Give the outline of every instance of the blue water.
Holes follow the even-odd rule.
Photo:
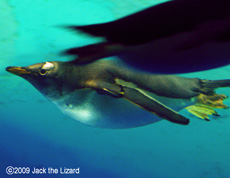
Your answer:
[[[71,34],[55,27],[61,24],[84,24],[111,20],[152,5],[153,1],[135,1],[127,0],[120,2],[113,0],[104,1],[100,0],[75,1],[43,0],[34,1],[30,0],[1,0],[0,5],[0,43],[1,47],[0,54],[1,58],[0,67],[0,177],[9,177],[5,172],[7,166],[37,168],[80,168],[79,175],[44,174],[49,177],[81,177],[85,178],[104,177],[114,178],[127,177],[137,178],[141,177],[152,178],[206,178],[229,177],[230,147],[230,132],[229,128],[230,122],[230,110],[217,110],[221,117],[213,118],[209,123],[194,117],[184,110],[179,112],[191,120],[190,125],[184,126],[173,124],[163,120],[154,124],[133,129],[115,130],[94,128],[83,125],[64,115],[25,80],[5,72],[4,68],[10,65],[28,65],[38,62],[50,60],[66,60],[56,54],[61,50],[76,45],[82,45],[100,40],[81,35]],[[187,77],[197,77],[207,79],[229,79],[230,65],[219,69],[183,75]],[[218,89],[217,92],[230,96],[230,89]],[[28,175],[19,175],[11,177],[34,177],[33,173]],[[224,102],[230,106],[230,98]],[[36,175],[37,178],[45,175]]]

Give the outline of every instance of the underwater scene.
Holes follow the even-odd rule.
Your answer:
[[[191,47],[194,55],[181,64],[185,69],[178,71],[165,61],[147,64],[139,68],[135,58],[141,50],[147,57],[153,55],[146,49],[153,44],[142,47],[143,42],[139,35],[129,38],[121,37],[124,46],[118,44],[109,33],[106,37],[109,43],[101,43],[104,39],[99,35],[89,35],[81,29],[73,30],[72,25],[81,26],[109,22],[142,10],[168,1],[162,0],[20,0],[0,0],[0,7],[0,143],[0,177],[4,178],[15,177],[65,177],[97,178],[228,178],[230,174],[229,166],[230,158],[229,152],[230,148],[230,112],[229,108],[230,104],[230,66],[220,62],[229,53],[223,50],[219,60],[199,60],[191,61],[195,55],[195,47],[202,45],[202,41],[195,39],[192,44],[184,43],[186,50]],[[217,36],[216,31],[225,35],[229,38],[229,32],[218,28],[215,32],[206,33],[208,38],[202,30],[203,40],[211,39],[209,34],[219,38],[217,51],[211,48],[207,51],[212,55],[219,54],[228,41],[222,40],[224,36]],[[82,55],[84,45],[92,53],[106,49],[111,55]],[[83,60],[89,60],[90,64],[68,63],[77,57]],[[158,74],[172,74],[172,76],[164,75],[156,78],[153,71],[149,71],[155,66]],[[54,77],[62,79],[51,83],[48,77]],[[151,81],[159,82],[156,88],[152,86]],[[137,48],[129,50],[134,43],[138,43]],[[131,28],[139,29],[140,23]],[[122,56],[124,50],[128,51],[127,55]],[[8,66],[30,66],[22,68]],[[119,30],[125,26],[115,26]],[[90,44],[99,44],[99,49],[95,46]],[[169,48],[170,45],[157,48]],[[75,82],[84,84],[75,86]],[[41,83],[46,76],[46,83]],[[47,61],[62,61],[62,63]],[[36,77],[30,78],[31,73]],[[147,39],[143,32],[143,39]],[[197,93],[190,93],[190,89]],[[170,39],[173,45],[174,38]]]

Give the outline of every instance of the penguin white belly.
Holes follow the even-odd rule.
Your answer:
[[[58,100],[51,100],[54,104],[58,106],[62,112],[76,120],[82,123],[93,127],[110,128],[117,129],[138,127],[154,123],[161,120],[159,117],[141,108],[122,98],[114,98],[110,96],[98,94],[97,92],[90,89],[78,89],[71,93]],[[177,99],[170,99],[156,96],[155,98],[159,101],[176,111],[178,111],[193,103],[189,100]]]

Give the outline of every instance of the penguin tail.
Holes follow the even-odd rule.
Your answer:
[[[228,80],[201,80],[201,93],[208,94],[214,94],[214,90],[218,88],[225,87],[230,87],[230,79],[226,79]]]
[[[94,54],[103,52],[105,48],[105,44],[103,43],[99,43],[97,44],[88,45],[81,47],[71,48],[66,50],[62,52],[62,54],[67,55],[77,55],[79,57],[85,56],[89,54]]]
[[[66,50],[61,53],[63,55],[72,55],[77,56],[73,62],[76,63],[80,64],[84,64],[92,62],[99,59],[112,56],[116,54],[116,55],[122,52],[122,46],[118,44],[115,44],[107,42],[101,42],[103,43],[99,43],[85,46],[81,47],[71,48]]]
[[[87,25],[83,26],[66,26],[65,28],[75,31],[81,31],[85,33],[87,33],[93,36],[101,37],[105,37],[105,38],[110,34],[108,33],[112,30],[111,29],[109,24],[111,23],[104,23],[102,24]]]
[[[77,56],[73,62],[76,63],[80,64],[84,64],[89,63],[102,58],[108,57],[122,53],[124,51],[124,47],[120,44],[112,42],[100,42],[102,43],[93,44],[81,47],[71,48],[66,50],[61,53],[63,55],[72,55]],[[109,23],[96,24],[92,25],[80,26],[62,26],[62,28],[64,28],[75,31],[79,31],[79,30],[94,36],[98,36],[106,38],[112,33],[114,29],[112,23],[108,22]]]

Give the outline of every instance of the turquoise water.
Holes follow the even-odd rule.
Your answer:
[[[1,48],[0,53],[1,57],[0,66],[0,142],[0,177],[10,177],[5,173],[6,167],[11,166],[15,167],[46,168],[80,168],[80,175],[63,175],[67,177],[109,177],[113,178],[126,177],[139,178],[137,177],[156,178],[192,178],[196,177],[204,178],[229,177],[230,147],[229,136],[230,114],[229,110],[217,110],[222,117],[214,118],[209,123],[194,117],[184,110],[179,112],[191,120],[190,125],[184,126],[173,124],[163,120],[154,124],[133,129],[115,130],[94,128],[83,125],[64,115],[25,80],[5,72],[4,68],[10,65],[28,65],[38,62],[50,60],[68,60],[57,55],[60,50],[73,46],[91,43],[101,39],[93,39],[84,35],[70,33],[56,27],[61,24],[84,24],[111,20],[151,5],[159,1],[137,1],[125,0],[121,2],[113,0],[108,1],[98,0],[77,1],[41,0],[34,1],[26,0],[1,0],[0,5],[0,42]],[[197,77],[207,79],[229,79],[230,66],[217,69],[183,75],[187,77]],[[230,96],[230,89],[218,89],[217,92]],[[53,177],[64,177],[60,173],[56,175],[47,173],[46,176]],[[224,102],[230,106],[230,98]],[[17,177],[25,177],[25,175],[17,175]],[[30,173],[27,177],[34,177]]]

